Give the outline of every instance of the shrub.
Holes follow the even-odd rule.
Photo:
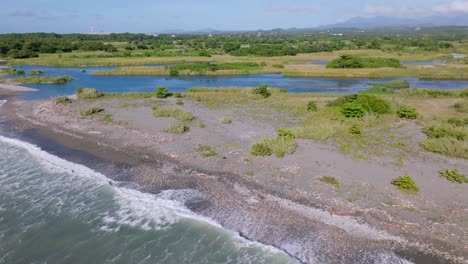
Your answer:
[[[372,113],[381,114],[391,113],[391,109],[390,104],[384,99],[380,97],[371,94],[361,93],[360,94],[356,94],[343,96],[338,98],[332,102],[328,103],[328,106],[338,106],[342,107],[344,105],[348,103],[355,103],[361,105],[365,111]]]
[[[411,119],[415,119],[418,117],[418,113],[417,113],[415,108],[410,107],[406,106],[401,106],[397,112],[397,115],[401,118]]]
[[[361,128],[357,125],[352,125],[349,129],[349,131],[348,129],[349,134],[356,135],[360,135],[361,133]]]
[[[350,94],[352,95],[348,95],[342,96],[338,98],[333,101],[330,102],[326,105],[331,106],[336,106],[340,107],[345,104],[348,103],[356,101],[358,94]]]
[[[320,181],[334,186],[338,189],[340,187],[340,183],[336,178],[328,176],[324,176],[319,179]]]
[[[82,110],[80,112],[81,116],[89,116],[100,112],[104,110],[103,109],[99,107],[93,107],[88,109]]]
[[[209,146],[207,146],[199,145],[195,150],[201,154],[204,158],[210,157],[218,155],[218,154],[214,149]]]
[[[187,125],[181,124],[177,125],[171,125],[162,131],[164,132],[172,134],[182,134],[188,132],[190,129]]]
[[[67,76],[62,76],[64,77],[59,77],[54,79],[52,82],[54,84],[64,84],[66,83],[75,80],[71,77]]]
[[[186,112],[181,110],[177,108],[165,108],[153,107],[152,109],[154,117],[171,117],[176,119],[182,122],[186,122],[191,121],[195,118],[193,116],[190,112]]]
[[[221,120],[221,123],[224,124],[231,124],[232,122],[232,120],[231,119],[227,117],[223,117]]]
[[[101,119],[101,121],[108,123],[113,123],[113,120],[112,115],[107,113],[106,115],[105,113]]]
[[[76,90],[76,94],[78,98],[83,99],[95,99],[100,97],[104,95],[97,90],[98,89],[90,88],[79,88]]]
[[[155,96],[158,98],[166,98],[168,95],[168,88],[160,86],[156,88],[155,92]]]
[[[272,155],[272,151],[267,142],[267,139],[263,139],[257,142],[252,145],[250,151],[251,155],[256,156],[268,156]]]
[[[269,90],[267,85],[261,85],[256,88],[253,89],[253,93],[256,94],[260,95],[265,98],[269,98],[267,97],[271,96],[271,92]]]
[[[176,106],[177,105],[183,106],[184,104],[184,102],[180,100],[177,100],[176,102]]]
[[[452,182],[459,183],[468,183],[468,177],[462,174],[456,169],[445,169],[440,171],[439,172],[440,176]]]
[[[307,110],[312,112],[316,112],[318,109],[316,103],[313,101],[309,101],[307,104]]]
[[[365,113],[365,109],[360,104],[353,102],[349,103],[347,103],[343,105],[342,106],[342,113],[343,113],[345,117],[352,118],[358,118],[363,117]]]
[[[410,176],[406,175],[407,176],[400,177],[393,179],[391,183],[396,186],[397,186],[398,189],[406,192],[412,194],[417,194],[419,191],[419,189],[412,178]]]
[[[468,113],[468,101],[463,101],[465,102],[456,103],[454,106],[455,110],[462,113]]]
[[[177,68],[171,67],[170,70],[169,74],[171,75],[169,76],[178,76],[179,74],[179,70]]]
[[[329,68],[372,68],[389,67],[400,68],[401,64],[399,60],[392,58],[368,57],[361,56],[357,55],[347,55],[345,54],[340,56],[340,57],[329,62],[326,67]]]
[[[44,72],[40,70],[30,70],[30,75],[42,75]]]
[[[291,130],[283,129],[277,129],[278,136],[281,137],[286,137],[293,138],[294,140],[295,136],[294,134]]]
[[[58,104],[62,104],[71,103],[72,101],[66,96],[58,96],[54,98],[55,103]]]

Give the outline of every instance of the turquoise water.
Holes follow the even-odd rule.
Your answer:
[[[234,233],[224,229],[210,219],[196,215],[184,206],[184,200],[201,194],[188,190],[168,190],[156,195],[148,194],[122,186],[117,182],[109,185],[109,179],[83,166],[66,161],[51,155],[28,143],[6,137],[0,136],[0,263],[190,263],[294,263],[287,255],[273,248],[245,240]]]
[[[24,84],[29,87],[39,89],[38,92],[24,94],[24,98],[29,99],[33,99],[48,98],[53,96],[73,94],[76,88],[81,87],[89,87],[96,88],[104,92],[144,92],[153,91],[158,86],[163,86],[168,87],[171,92],[182,92],[192,87],[202,86],[211,87],[254,87],[264,83],[272,87],[276,87],[286,89],[291,93],[355,93],[361,90],[369,89],[369,83],[382,82],[396,79],[348,79],[326,78],[311,78],[287,77],[277,74],[268,74],[233,76],[180,76],[176,77],[158,76],[92,76],[92,71],[111,69],[114,67],[100,67],[68,68],[22,65],[21,68],[28,72],[32,69],[39,69],[45,72],[44,76],[60,76],[67,75],[72,77],[76,80],[63,85],[45,84]],[[468,87],[468,80],[422,80],[415,78],[406,78],[410,83],[411,87],[423,88],[446,89],[459,89]],[[86,69],[86,72],[81,72],[82,69]]]

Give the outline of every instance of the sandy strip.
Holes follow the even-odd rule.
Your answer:
[[[25,91],[23,92],[32,91],[39,91],[36,89],[30,88],[22,86],[20,86],[12,84],[4,84],[0,83],[0,89],[2,89],[14,91]]]

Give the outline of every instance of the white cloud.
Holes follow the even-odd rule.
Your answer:
[[[439,5],[433,8],[434,11],[440,13],[446,13],[459,12],[468,13],[468,0],[455,0],[450,3],[441,5]]]

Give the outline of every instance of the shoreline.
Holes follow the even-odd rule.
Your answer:
[[[308,251],[307,245],[312,245],[317,238],[302,234],[304,230],[314,230],[319,233],[325,231],[336,235],[339,242],[333,249],[324,250],[331,257],[343,250],[343,256],[350,257],[363,248],[371,248],[375,250],[393,249],[397,251],[405,251],[405,247],[411,247],[412,243],[392,240],[376,240],[356,237],[343,231],[343,226],[335,227],[323,223],[323,217],[336,217],[367,222],[372,228],[367,230],[385,230],[393,236],[400,236],[412,229],[406,237],[413,237],[413,241],[423,241],[429,238],[419,238],[417,227],[402,231],[408,227],[396,225],[384,217],[366,213],[358,208],[353,208],[336,201],[327,201],[319,196],[314,199],[299,197],[293,192],[274,188],[224,171],[206,170],[201,166],[194,166],[167,154],[159,153],[147,148],[122,144],[114,139],[109,141],[105,140],[99,135],[87,134],[38,119],[34,120],[26,115],[38,110],[37,106],[44,102],[26,102],[21,103],[9,101],[7,108],[9,120],[23,128],[33,129],[61,144],[95,154],[99,157],[117,161],[126,161],[130,158],[135,176],[130,177],[129,181],[138,183],[147,191],[152,193],[165,189],[193,188],[207,194],[210,199],[192,205],[190,209],[214,219],[228,229],[237,231],[243,236],[284,250],[306,263],[312,260],[312,255],[300,256]],[[305,243],[305,248],[296,251],[284,245],[283,241],[294,237]],[[276,238],[268,233],[282,226],[290,232]],[[10,112],[16,108],[13,104],[19,104],[25,108],[19,114]],[[227,192],[238,199],[226,199]],[[159,175],[155,178],[154,171],[163,171],[163,175]],[[109,157],[108,151],[115,153]],[[135,133],[135,131],[127,131],[126,133]],[[293,214],[294,221],[289,220]],[[444,248],[442,244],[437,248]],[[273,218],[272,211],[276,212]],[[291,211],[291,207],[297,209]]]
[[[16,92],[31,92],[38,91],[38,89],[31,88],[14,84],[0,83],[0,92],[3,90],[11,91]]]

